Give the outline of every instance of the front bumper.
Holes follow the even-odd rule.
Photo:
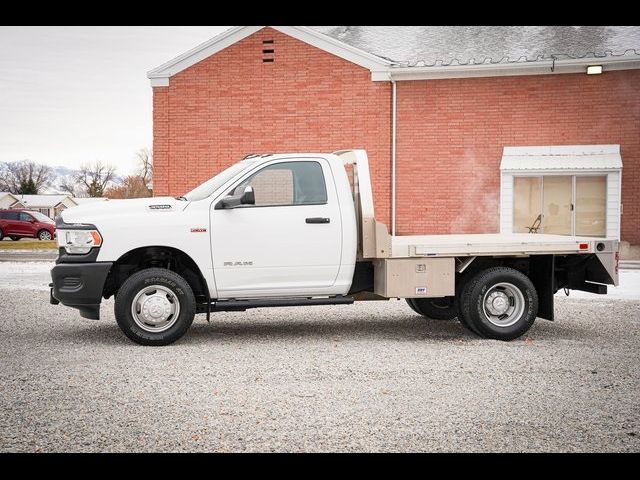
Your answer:
[[[113,264],[112,262],[103,262],[99,263],[58,264],[51,270],[52,282],[50,303],[55,304],[61,303],[66,306],[78,309],[82,317],[90,319],[98,320],[100,316],[100,307],[104,285],[109,272]]]

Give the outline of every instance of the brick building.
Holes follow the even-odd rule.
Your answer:
[[[618,236],[632,244],[640,245],[640,28],[629,27],[236,27],[148,73],[153,87],[154,149],[154,194],[179,196],[248,154],[278,152],[327,152],[350,148],[365,148],[370,155],[377,216],[399,235],[421,233],[490,233],[502,231],[525,231],[538,223],[542,232]]]

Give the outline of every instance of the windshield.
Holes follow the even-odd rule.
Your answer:
[[[247,169],[256,163],[255,161],[242,161],[221,172],[209,180],[183,196],[182,199],[186,199],[188,201],[196,201],[204,199],[208,197],[228,181],[243,170]]]
[[[33,211],[29,211],[28,213],[34,217],[37,221],[44,223],[49,223],[51,224],[56,223],[55,222],[45,215],[39,212]]]

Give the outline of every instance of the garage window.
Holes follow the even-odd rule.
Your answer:
[[[528,147],[505,147],[501,168],[501,231],[505,233],[538,233],[619,238],[621,205],[620,200],[620,186],[622,162],[617,144],[596,146]]]
[[[530,176],[515,176],[513,180],[513,233],[544,233],[565,235],[606,236],[606,176],[594,175],[577,176],[568,175]]]

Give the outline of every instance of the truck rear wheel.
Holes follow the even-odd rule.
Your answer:
[[[194,295],[190,286],[181,276],[169,270],[156,268],[139,271],[130,277],[122,284],[115,298],[115,315],[118,325],[126,336],[138,344],[149,346],[164,346],[175,342],[185,334],[193,322],[196,307]]]
[[[530,329],[536,319],[538,308],[538,297],[535,287],[527,276],[515,269],[503,267],[495,267],[480,272],[468,280],[462,291],[459,299],[460,311],[463,324],[482,337],[506,341],[520,337]]]
[[[430,298],[406,299],[409,306],[417,313],[425,317],[436,320],[452,320],[458,316],[458,309],[455,297],[443,297],[441,298]]]

